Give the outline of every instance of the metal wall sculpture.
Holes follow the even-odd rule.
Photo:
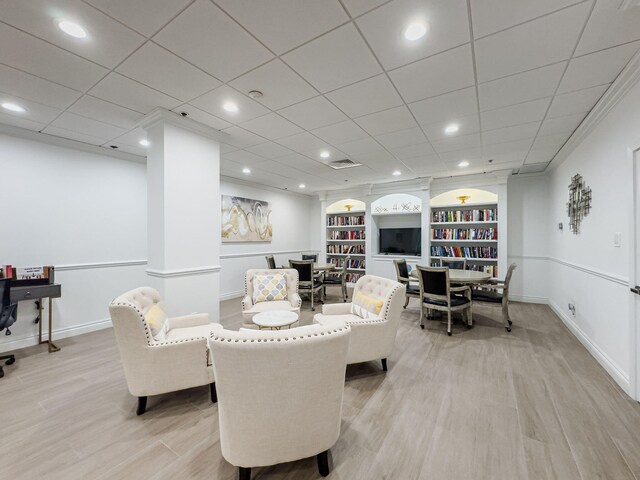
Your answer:
[[[569,217],[569,224],[571,232],[577,235],[580,233],[580,226],[583,218],[587,216],[590,210],[592,197],[591,194],[591,188],[586,186],[582,177],[580,174],[576,174],[572,178],[571,184],[568,186],[569,190],[569,200],[567,203],[567,213]]]
[[[225,195],[222,195],[222,243],[243,242],[268,242],[272,240],[271,210],[268,202],[257,200]]]

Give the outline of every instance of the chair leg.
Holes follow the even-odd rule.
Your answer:
[[[343,294],[344,302],[347,302],[348,298],[346,283],[343,283],[342,286],[342,290]]]
[[[420,308],[420,326],[422,329],[426,328],[424,326],[424,305],[421,301]]]
[[[148,396],[141,396],[143,397],[138,397],[138,404],[137,408],[136,413],[139,416],[145,413],[146,409],[147,401]]]
[[[447,332],[448,336],[451,336],[452,334],[452,315],[450,310],[448,310],[448,325]]]
[[[311,300],[311,310],[314,311],[315,311],[314,304],[314,299],[315,293],[312,289],[310,294]]]
[[[239,467],[239,480],[250,480],[251,478],[251,468]]]
[[[323,452],[322,452],[317,455],[317,460],[318,468],[320,475],[324,477],[328,476],[330,472],[328,458],[328,450]]]
[[[407,309],[406,308],[409,302],[409,298],[411,297],[407,296],[406,297],[405,302],[403,308]]]
[[[506,327],[507,332],[511,332],[511,325],[512,323],[509,317],[508,306],[508,301],[502,303],[502,312],[504,323],[505,329]]]
[[[388,371],[387,364],[387,358],[382,358],[381,360],[383,371]]]
[[[215,382],[214,382],[210,384],[210,391],[211,399],[212,403],[217,403],[217,394]]]

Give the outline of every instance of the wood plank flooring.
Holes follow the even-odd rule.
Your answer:
[[[331,480],[435,479],[538,480],[640,479],[640,405],[628,398],[546,306],[512,303],[513,332],[507,333],[501,325],[499,308],[488,306],[474,307],[475,328],[467,330],[458,322],[451,338],[440,321],[429,321],[425,330],[418,328],[418,303],[414,299],[403,313],[394,353],[389,360],[389,372],[384,375],[378,361],[348,367],[344,398],[342,432],[330,455]],[[6,376],[0,380],[0,479],[72,479],[236,479],[237,471],[222,458],[218,432],[217,406],[209,401],[208,386],[149,398],[148,411],[141,418],[135,415],[136,400],[128,394],[112,329],[57,341],[63,350],[49,355],[43,345],[18,351],[16,364],[5,368]],[[320,479],[314,458],[253,470],[254,479]],[[221,303],[221,324],[236,330],[241,324],[239,299]],[[305,301],[302,324],[310,323],[313,315]],[[334,295],[328,301],[339,301]]]

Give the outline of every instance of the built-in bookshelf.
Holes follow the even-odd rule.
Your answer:
[[[477,205],[457,205],[431,206],[430,263],[435,266],[440,265],[440,258],[467,258],[467,269],[471,270],[488,272],[494,277],[498,277],[498,240],[499,236],[498,227],[498,207],[496,203]]]
[[[333,213],[326,213],[326,225],[327,229],[326,240],[326,254],[328,262],[333,263],[338,268],[342,268],[347,256],[350,257],[347,264],[347,282],[353,284],[365,273],[366,269],[365,260],[366,255],[365,244],[366,240],[365,211],[351,211],[353,212]]]

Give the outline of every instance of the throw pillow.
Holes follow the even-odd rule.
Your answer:
[[[285,275],[280,273],[275,274],[255,274],[253,281],[253,303],[272,301],[279,301],[287,299],[287,283]]]
[[[366,295],[361,292],[357,292],[357,294],[353,297],[351,307],[351,313],[365,319],[370,318],[378,317],[383,305],[383,300]]]
[[[147,312],[144,317],[151,331],[153,338],[157,341],[164,341],[168,327],[167,314],[157,305],[153,305]]]

